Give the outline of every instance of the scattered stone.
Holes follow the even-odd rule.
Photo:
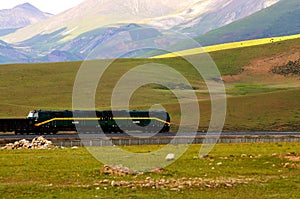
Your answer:
[[[102,181],[100,181],[100,184],[109,184],[109,180],[105,179]]]
[[[248,158],[246,157],[251,158],[255,158],[255,156],[251,154],[246,155],[248,154],[241,154],[241,156],[239,157],[244,158]]]
[[[34,149],[44,149],[53,148],[54,146],[52,142],[50,141],[49,141],[42,136],[37,136],[39,137],[35,137],[32,141],[31,144],[31,148]]]
[[[298,154],[295,152],[290,152],[290,153],[277,155],[281,158],[283,158],[293,162],[297,162],[300,161],[300,154]]]
[[[165,171],[163,168],[159,167],[156,167],[152,169],[149,171],[152,173],[161,173]]]
[[[199,158],[202,159],[209,158],[209,155],[200,155]]]
[[[288,168],[290,164],[291,163],[286,163],[282,166],[285,168]]]
[[[179,191],[184,189],[197,188],[205,188],[205,187],[209,188],[232,187],[238,184],[246,184],[251,181],[253,181],[253,179],[237,179],[233,178],[225,179],[224,178],[218,179],[205,179],[196,177],[194,178],[185,178],[173,179],[175,178],[167,179],[164,178],[160,179],[154,179],[150,177],[147,177],[143,180],[129,180],[127,181],[123,180],[119,181],[113,180],[104,180],[107,182],[100,181],[100,186],[105,186],[109,185],[113,187],[121,188],[138,189],[136,188],[155,189],[168,189],[174,191]]]
[[[47,149],[55,147],[51,141],[49,141],[41,136],[38,137],[35,137],[31,142],[27,140],[23,139],[19,141],[14,142],[16,143],[11,143],[7,144],[3,147],[1,149],[5,150],[22,149]]]
[[[12,143],[8,143],[10,144],[5,144],[7,145],[1,148],[2,149],[7,150],[11,150],[14,149],[14,144]]]
[[[300,168],[300,164],[294,163],[285,163],[284,165],[283,163],[283,168]]]
[[[121,165],[111,166],[107,165],[103,165],[105,166],[101,169],[101,173],[103,173],[109,175],[124,176],[129,175],[133,175],[138,173],[134,171],[133,171],[128,168]]]
[[[300,161],[300,155],[294,152],[291,152],[285,155],[286,160],[287,159],[291,161]]]
[[[167,155],[165,159],[168,161],[171,161],[175,159],[175,154],[171,153]]]

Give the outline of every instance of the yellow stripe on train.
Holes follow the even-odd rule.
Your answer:
[[[170,125],[171,123],[161,119],[154,117],[115,117],[111,119],[114,120],[154,120]],[[88,121],[97,120],[102,120],[105,118],[53,118],[48,120],[47,120],[43,122],[35,124],[37,127],[51,122],[53,121],[74,120],[90,120]]]

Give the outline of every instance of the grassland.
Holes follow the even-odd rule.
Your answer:
[[[268,74],[249,74],[244,78],[230,82],[225,82],[228,99],[225,131],[244,131],[263,130],[267,131],[282,130],[298,130],[300,126],[299,120],[300,108],[298,101],[300,96],[299,77],[274,78]],[[56,109],[63,110],[72,108],[72,97],[73,87],[77,72],[82,62],[65,63],[23,64],[1,65],[0,82],[0,117],[25,117],[30,109]],[[96,93],[96,108],[101,109],[109,109],[112,92],[115,85],[122,75],[136,66],[151,63],[165,64],[177,70],[189,80],[194,89],[199,100],[201,115],[201,120],[199,130],[206,130],[210,120],[210,104],[208,91],[205,85],[193,67],[182,58],[177,57],[161,59],[125,59],[115,60],[104,74]],[[241,74],[246,66],[256,59],[268,57],[272,59],[280,54],[299,52],[299,39],[285,41],[257,46],[212,52],[210,55],[223,76],[233,76]],[[171,118],[175,125],[179,123],[180,109],[176,96],[171,92],[157,85],[149,85],[138,89],[130,99],[130,108],[135,109],[143,109],[148,108],[155,104],[162,104],[171,114]],[[174,82],[174,86],[182,87]],[[97,62],[101,66],[101,61]]]
[[[200,145],[193,145],[179,160],[165,168],[163,173],[148,173],[136,177],[132,176],[122,177],[105,175],[100,173],[103,164],[94,159],[85,148],[73,149],[56,149],[36,151],[30,150],[0,151],[0,198],[154,198],[300,198],[298,190],[300,182],[299,163],[285,157],[289,153],[295,156],[300,150],[298,143],[258,143],[254,144],[218,144],[206,159],[197,159]],[[227,115],[223,131],[299,131],[300,125],[300,96],[299,77],[280,77],[267,73],[252,73],[245,70],[245,66],[251,65],[253,61],[258,59],[265,63],[265,58],[272,59],[299,52],[299,39],[294,39],[264,45],[211,52],[210,55],[218,67],[223,77],[232,76],[231,81],[225,81],[227,96]],[[25,117],[30,109],[71,109],[73,85],[81,62],[66,63],[0,65],[0,117]],[[210,121],[211,113],[209,94],[205,84],[192,67],[183,58],[176,57],[160,59],[123,59],[115,60],[109,69],[105,73],[97,89],[95,106],[99,109],[110,109],[110,98],[115,85],[122,75],[136,66],[154,62],[171,66],[182,74],[190,81],[199,101],[201,116],[199,131],[205,131]],[[149,176],[154,179],[202,178],[213,182],[217,180],[223,181],[241,179],[244,183],[236,183],[231,186],[223,186],[216,188],[210,188],[206,186],[183,189],[176,191],[165,189],[139,188],[135,189],[107,186],[100,184],[101,180],[107,179],[111,181],[132,180],[143,180]],[[154,84],[139,88],[132,96],[130,100],[130,108],[135,109],[144,109],[158,103],[163,105],[171,115],[175,130],[180,118],[180,106],[174,94],[165,88]],[[154,150],[162,146],[125,147],[128,150],[140,153]],[[179,91],[184,92],[183,85],[178,85],[174,82]],[[100,67],[102,61],[96,62]],[[242,78],[233,79],[238,76]]]
[[[131,175],[124,177],[107,175],[99,172],[104,165],[95,159],[85,148],[71,149],[31,150],[0,151],[0,163],[1,167],[0,174],[0,198],[154,198],[208,198],[299,198],[300,178],[299,162],[284,157],[287,153],[296,158],[295,152],[300,152],[299,143],[257,143],[255,144],[218,144],[207,158],[200,159],[196,157],[201,145],[192,145],[185,154],[172,164],[165,168],[162,173],[147,173],[137,176]],[[155,179],[168,179],[172,180],[184,178],[202,178],[213,182],[217,180],[221,182],[229,179],[233,182],[238,179],[243,183],[232,183],[233,186],[224,186],[213,188],[204,185],[197,188],[187,188],[175,191],[168,189],[139,188],[135,189],[100,184],[104,179],[118,181],[137,181],[144,180],[148,177]],[[145,152],[155,150],[158,146],[131,146],[126,149],[137,152]]]

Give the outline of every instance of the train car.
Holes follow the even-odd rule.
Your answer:
[[[65,110],[34,110],[29,113],[26,119],[22,119],[23,125],[15,125],[13,120],[8,123],[4,120],[0,121],[0,132],[15,131],[15,133],[27,134],[31,133],[36,134],[54,134],[60,131],[76,131],[80,133],[97,133],[101,132],[108,133],[141,132],[169,132],[170,128],[170,117],[168,113],[164,111],[149,111],[123,110],[113,111],[109,110],[103,111],[97,111],[77,110],[73,111]]]
[[[15,132],[15,134],[27,134],[33,132],[35,128],[34,124],[35,122],[34,120],[25,118],[10,118],[6,119],[0,119],[0,132]]]

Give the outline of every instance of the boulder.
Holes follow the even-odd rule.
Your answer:
[[[168,161],[171,161],[175,159],[175,154],[171,153],[167,155],[165,159]]]

